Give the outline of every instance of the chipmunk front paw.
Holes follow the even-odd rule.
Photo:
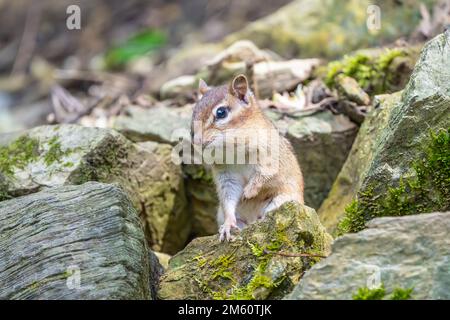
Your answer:
[[[236,222],[229,221],[225,221],[222,225],[219,230],[219,240],[222,242],[226,240],[227,241],[232,241],[233,239],[232,235],[231,234],[232,229],[238,229]]]

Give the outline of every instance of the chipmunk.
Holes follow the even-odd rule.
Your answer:
[[[295,201],[304,204],[302,173],[289,141],[281,136],[274,125],[263,113],[249,87],[247,79],[244,75],[237,75],[230,84],[217,87],[209,87],[203,80],[199,80],[199,99],[193,110],[191,130],[192,143],[203,148],[219,147],[225,144],[234,146],[238,140],[247,145],[245,138],[254,138],[253,132],[258,132],[258,139],[266,132],[275,131],[277,139],[261,139],[269,143],[259,143],[253,144],[253,148],[246,149],[246,156],[253,152],[258,152],[259,158],[256,163],[235,164],[237,163],[212,164],[212,171],[217,190],[219,201],[217,219],[219,226],[219,241],[232,240],[232,230],[241,229],[247,225],[265,217],[266,213],[279,207],[287,201]],[[271,158],[275,152],[279,156],[275,159]],[[268,166],[276,163],[276,170]]]

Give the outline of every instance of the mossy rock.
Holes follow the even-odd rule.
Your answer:
[[[42,126],[19,134],[2,136],[0,151],[0,194],[3,199],[29,194],[51,187],[72,184],[80,184],[90,181],[95,181],[118,184],[127,192],[135,207],[140,213],[146,228],[146,234],[153,249],[170,253],[174,253],[184,246],[190,233],[190,219],[186,210],[187,206],[184,190],[184,183],[180,165],[173,164],[171,156],[172,146],[153,142],[139,143],[132,143],[119,133],[111,129],[88,128],[75,125],[60,125],[58,126]]]
[[[413,45],[415,46],[379,49],[381,48],[362,49],[347,55],[342,59],[330,62],[327,66],[318,69],[316,75],[323,78],[327,85],[332,88],[336,88],[351,100],[356,96],[362,96],[361,92],[358,95],[356,90],[342,90],[345,86],[342,80],[348,77],[353,78],[359,86],[365,92],[371,96],[384,93],[392,93],[403,89],[407,83],[420,53],[421,45]],[[354,102],[361,104],[368,98],[363,98]]]
[[[399,217],[389,217],[377,218],[369,222],[366,229],[356,233],[347,234],[333,241],[332,252],[327,258],[322,260],[307,271],[300,282],[286,299],[296,299],[300,300],[323,299],[345,300],[356,299],[414,299],[421,300],[450,299],[450,270],[449,266],[450,256],[450,239],[448,235],[450,231],[450,212],[438,212],[424,215],[422,214]]]
[[[355,175],[360,175],[355,199],[347,206],[345,215],[338,227],[338,233],[355,232],[365,228],[366,221],[381,216],[396,216],[437,211],[445,211],[450,209],[450,135],[450,119],[449,115],[450,97],[450,71],[448,67],[450,63],[450,31],[436,37],[425,45],[409,82],[402,94],[400,101],[394,104],[388,114],[382,129],[377,129],[377,136],[372,136],[369,130],[362,130],[360,141],[374,139],[369,148],[369,158],[359,155],[357,149],[353,154],[357,158],[348,160],[349,165],[352,161],[360,162],[367,161],[367,165],[362,166],[363,170]]]
[[[345,207],[353,200],[359,189],[374,155],[375,144],[381,133],[385,128],[392,110],[400,100],[401,96],[401,92],[396,92],[398,93],[375,96],[373,103],[375,107],[368,115],[360,128],[349,154],[336,179],[333,184],[329,193],[320,207],[318,213],[321,221],[328,231],[333,234],[336,230],[337,225],[345,211]]]
[[[286,57],[317,57],[336,58],[347,52],[360,48],[375,47],[395,40],[403,36],[410,35],[416,28],[420,22],[420,4],[424,3],[429,9],[436,1],[431,0],[423,1],[413,0],[405,2],[386,0],[371,1],[367,0],[350,1],[324,0],[313,1],[305,0],[296,0],[268,16],[251,23],[243,29],[232,34],[225,38],[224,44],[228,45],[240,39],[248,39],[254,42],[258,47],[270,49]],[[367,21],[371,19],[367,12],[370,5],[377,5],[381,12],[380,30],[368,30]]]
[[[160,281],[159,299],[279,299],[292,289],[294,285],[298,283],[304,271],[322,258],[307,256],[300,257],[294,255],[301,253],[323,256],[329,253],[331,238],[322,227],[314,210],[308,207],[291,202],[268,214],[265,219],[246,227],[238,234],[233,242],[219,242],[217,235],[195,239],[182,251],[172,257],[169,263],[169,268]]]

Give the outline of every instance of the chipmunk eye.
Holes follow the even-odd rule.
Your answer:
[[[219,107],[216,111],[215,117],[217,118],[215,119],[223,119],[227,117],[228,113],[228,108],[226,107]]]

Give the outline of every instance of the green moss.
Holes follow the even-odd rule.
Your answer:
[[[0,147],[0,172],[7,175],[12,175],[14,172],[14,168],[23,169],[30,162],[36,160],[39,156],[39,142],[37,139],[31,138],[26,135],[20,137],[8,145]]]
[[[0,202],[3,201],[8,200],[12,198],[8,192],[8,186],[0,180]],[[1,176],[0,178],[1,180]]]
[[[406,300],[411,299],[411,295],[413,291],[413,288],[406,288],[408,289],[400,288],[394,288],[394,289],[390,296],[387,296],[387,293],[383,284],[378,288],[370,289],[366,287],[359,288],[357,292],[352,296],[353,300],[384,300],[382,299],[389,300]]]
[[[70,155],[73,151],[71,148],[67,149],[63,151],[61,147],[61,143],[59,142],[59,138],[56,134],[55,136],[51,138],[48,142],[48,146],[49,148],[45,155],[44,156],[44,161],[47,166],[49,166],[56,162],[60,163],[61,162],[63,157]],[[70,166],[70,162],[68,162],[64,164],[65,167]]]
[[[7,175],[13,175],[15,169],[13,168],[24,169],[28,163],[38,160],[42,152],[39,140],[35,138],[31,138],[26,135],[20,137],[8,145],[6,146],[0,147],[0,171]],[[74,151],[71,149],[67,149],[62,151],[58,136],[53,136],[48,142],[48,149],[43,156],[44,163],[48,166],[56,162],[61,162],[63,157],[68,155]],[[71,166],[74,164],[69,162],[64,164],[64,166]]]
[[[412,170],[415,174],[410,178],[401,178],[397,186],[389,186],[386,193],[380,194],[375,193],[374,187],[370,187],[363,191],[358,193],[357,197],[347,208],[343,219],[338,226],[338,234],[343,234],[349,232],[357,232],[365,228],[366,222],[376,217],[391,216],[399,216],[422,213],[432,212],[437,210],[442,211],[450,210],[450,127],[448,129],[430,133],[430,142],[424,151],[424,156],[412,163]]]
[[[162,47],[167,41],[165,33],[159,30],[145,30],[134,35],[123,43],[108,51],[105,56],[105,64],[108,69],[116,69],[124,67],[129,62],[134,59],[145,55]]]
[[[222,292],[217,292],[213,293],[213,298],[220,300],[254,300],[259,298],[258,291],[265,288],[271,291],[281,285],[285,279],[284,277],[275,281],[267,275],[267,267],[270,261],[277,253],[286,242],[279,241],[286,237],[282,231],[280,232],[278,228],[274,239],[266,245],[261,246],[255,243],[247,242],[253,255],[257,260],[257,264],[252,273],[252,276],[248,282],[242,285],[234,285],[230,293]]]
[[[386,291],[383,285],[381,287],[372,289],[366,288],[368,287],[359,288],[356,294],[355,293],[352,297],[353,300],[381,300],[385,297],[386,293]]]
[[[391,300],[407,300],[411,298],[411,295],[413,291],[413,288],[409,288],[405,289],[401,288],[395,288],[391,296],[390,297]]]
[[[213,184],[213,178],[211,173],[206,170],[204,166],[200,165],[189,165],[189,168],[188,166],[184,166],[184,171],[194,180],[200,180],[205,182],[208,184]]]
[[[220,278],[224,279],[228,279],[234,282],[236,282],[235,281],[232,275],[231,268],[233,265],[235,261],[233,254],[228,254],[230,255],[222,255],[217,258],[217,259],[210,263],[210,265],[215,271],[212,273],[211,280],[214,280],[220,277]]]
[[[363,89],[370,94],[374,95],[387,92],[391,85],[392,78],[389,74],[389,67],[395,58],[406,55],[405,51],[398,49],[386,49],[386,52],[376,57],[370,56],[364,53],[357,53],[350,56],[346,56],[341,60],[329,62],[325,78],[326,84],[330,87],[336,87],[335,78],[339,73],[354,78]]]
[[[278,286],[283,279],[281,281],[275,282],[269,277],[264,274],[266,269],[267,264],[263,260],[257,267],[254,272],[252,277],[248,283],[244,286],[240,286],[234,287],[230,295],[221,296],[221,299],[228,300],[254,300],[258,298],[257,293],[258,289],[262,288],[266,288],[270,290]],[[215,298],[219,298],[216,295]]]
[[[118,141],[114,136],[110,135],[94,150],[85,156],[82,163],[77,170],[73,172],[70,179],[72,184],[81,184],[90,181],[96,181],[108,183],[115,180],[120,175],[120,171],[128,155],[128,151],[122,142]]]

